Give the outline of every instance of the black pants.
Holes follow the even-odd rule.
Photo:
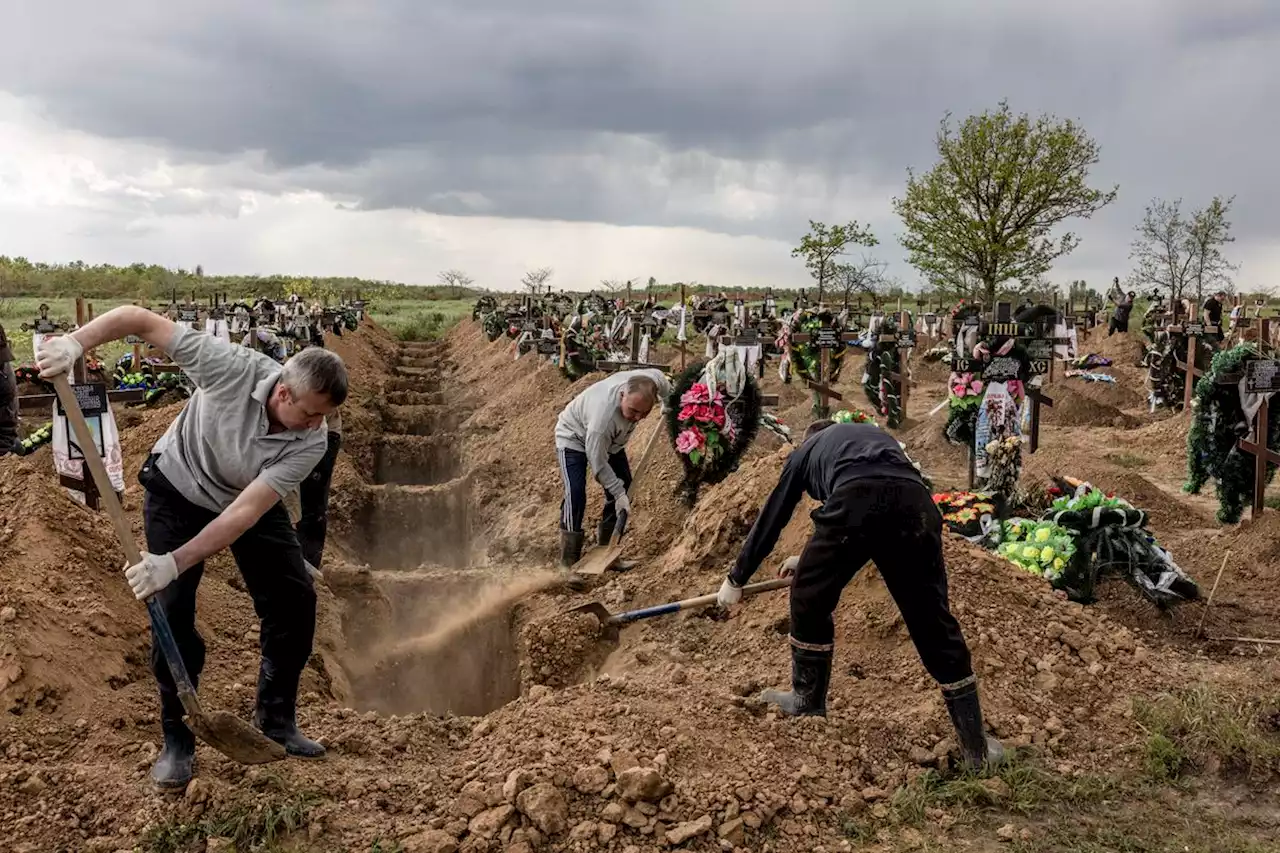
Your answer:
[[[1117,332],[1126,333],[1128,332],[1129,320],[1124,318],[1123,320],[1113,316],[1109,324],[1108,337]]]
[[[332,474],[342,442],[341,434],[329,432],[327,451],[308,477],[300,484],[299,493],[301,508],[301,516],[296,528],[304,559],[317,569],[321,567],[322,556],[327,533],[327,512]]]
[[[852,481],[811,515],[816,527],[800,558],[791,595],[791,637],[797,647],[830,650],[834,643],[834,613],[843,589],[869,559],[874,561],[899,609],[925,669],[942,685],[956,684],[972,676],[971,658],[959,625],[949,610],[947,580],[942,551],[942,519],[927,489],[916,480],[871,478]]]
[[[261,663],[258,684],[258,709],[269,718],[291,717],[295,709],[299,679],[312,650],[316,617],[316,596],[310,575],[303,566],[301,549],[284,505],[278,502],[230,547],[261,623],[260,632]],[[148,551],[161,554],[171,552],[195,537],[218,514],[191,503],[175,489],[154,464],[157,457],[151,456],[140,471],[139,482],[145,487],[144,518]],[[195,625],[196,597],[204,566],[203,562],[183,571],[175,581],[156,595],[165,611],[185,665],[193,682],[198,682],[205,660],[206,646]],[[153,637],[150,664],[160,692],[163,726],[189,734],[181,720],[183,711],[168,666]]]
[[[557,448],[564,491],[560,529],[569,532],[582,532],[585,512],[588,464],[586,454],[572,449]],[[625,450],[608,456],[608,464],[628,490],[631,486],[632,476]],[[616,522],[616,508],[612,495],[606,493],[601,522],[610,529]]]

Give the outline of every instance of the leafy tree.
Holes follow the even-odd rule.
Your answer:
[[[531,270],[525,273],[521,280],[522,285],[534,295],[538,295],[543,287],[553,274],[553,268],[549,267],[544,267]]]
[[[792,250],[791,256],[804,258],[806,267],[818,282],[818,301],[822,300],[825,285],[836,273],[834,259],[842,255],[850,244],[874,246],[879,243],[868,228],[863,228],[855,220],[843,225],[830,226],[810,219],[810,232],[804,236],[799,246]]]
[[[1133,240],[1129,257],[1136,263],[1128,279],[1132,287],[1154,287],[1168,293],[1172,300],[1182,299],[1194,287],[1196,302],[1203,301],[1206,287],[1227,289],[1231,282],[1230,275],[1237,267],[1225,259],[1221,248],[1235,239],[1230,234],[1231,223],[1225,218],[1235,197],[1224,200],[1216,196],[1205,209],[1191,212],[1189,217],[1182,214],[1182,200],[1153,200],[1146,208],[1142,219],[1136,227],[1137,237]]]
[[[953,129],[950,113],[943,117],[937,137],[939,161],[929,172],[918,176],[909,169],[905,196],[892,201],[907,231],[900,239],[912,262],[933,286],[951,290],[978,283],[984,304],[995,303],[998,286],[1009,280],[1028,281],[1049,270],[1054,260],[1074,250],[1080,239],[1070,232],[1054,240],[1053,229],[1071,217],[1087,218],[1116,198],[1118,186],[1106,192],[1088,187],[1089,168],[1097,163],[1100,147],[1076,123],[1043,115],[1033,121],[1025,114],[1014,116],[1004,100],[996,111],[970,117]]]

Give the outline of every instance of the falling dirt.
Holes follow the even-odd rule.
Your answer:
[[[955,823],[958,807],[944,803],[920,826],[930,840],[916,844],[896,822],[854,845],[850,827],[891,807],[897,787],[949,766],[955,732],[876,569],[865,568],[846,590],[835,618],[837,649],[827,720],[781,721],[753,701],[758,689],[789,682],[789,601],[781,592],[747,600],[726,619],[686,612],[633,624],[606,643],[594,617],[568,609],[590,599],[616,612],[715,591],[775,481],[790,447],[763,432],[735,472],[688,509],[674,495],[681,468],[665,437],[634,502],[637,511],[627,547],[638,568],[599,576],[585,594],[567,593],[556,569],[561,488],[550,431],[557,412],[596,377],[570,382],[537,355],[518,356],[508,338],[488,343],[478,325],[464,321],[438,342],[402,346],[371,322],[332,341],[353,377],[332,499],[314,655],[303,674],[298,723],[329,748],[329,760],[245,770],[202,746],[199,778],[180,798],[157,798],[146,781],[160,738],[145,611],[128,591],[109,523],[67,498],[52,475],[50,451],[0,462],[0,709],[0,835],[14,851],[177,851],[157,843],[183,827],[304,792],[314,803],[287,842],[297,851],[653,851],[667,848],[790,851],[873,849],[1037,849],[1046,828],[1029,820],[1030,842],[998,842]],[[1038,578],[953,536],[945,542],[952,606],[974,656],[986,718],[996,735],[1064,776],[1141,774],[1145,734],[1134,719],[1134,701],[1199,681],[1260,696],[1280,692],[1276,651],[1195,637],[1202,605],[1158,612],[1121,581],[1106,583],[1096,606],[1070,604]],[[1152,534],[1207,591],[1228,551],[1231,555],[1204,626],[1207,636],[1274,636],[1280,615],[1275,514],[1229,528],[1215,523],[1213,495],[1185,496],[1186,418],[1145,412],[1136,338],[1097,334],[1081,348],[1114,358],[1115,388],[1093,388],[1059,375],[1036,452],[1024,458],[1024,483],[1066,474],[1089,480],[1150,512]],[[259,659],[258,622],[233,561],[225,553],[209,560],[200,590],[199,625],[209,649],[199,691],[206,704],[250,719]],[[906,427],[896,433],[941,489],[964,486],[967,454],[942,438],[946,370],[916,360]],[[122,412],[126,513],[140,535],[142,495],[135,474],[180,405]],[[797,384],[783,384],[771,362],[762,385],[781,399],[775,411],[798,432],[809,419],[811,399]],[[811,526],[805,499],[756,579],[802,548]],[[868,408],[856,359],[835,383],[844,407]],[[587,528],[600,516],[600,491],[589,486]],[[664,426],[655,419],[636,430],[639,443]],[[651,357],[678,363],[675,351],[660,345]]]

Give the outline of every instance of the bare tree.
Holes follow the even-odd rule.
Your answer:
[[[1192,212],[1189,218],[1181,213],[1181,198],[1170,202],[1156,199],[1147,207],[1142,220],[1136,228],[1139,236],[1132,242],[1130,256],[1135,262],[1135,268],[1129,277],[1130,285],[1139,288],[1153,286],[1168,293],[1172,300],[1182,299],[1193,286],[1197,302],[1203,301],[1205,288],[1228,289],[1231,273],[1237,268],[1222,256],[1221,247],[1233,241],[1226,215],[1233,200],[1215,197],[1205,209]]]
[[[863,293],[879,298],[884,296],[888,286],[885,274],[888,263],[864,254],[858,262],[832,264],[830,275],[825,275],[824,279],[834,282],[833,291],[847,303],[852,295]]]
[[[437,277],[440,284],[444,286],[458,288],[466,288],[474,284],[474,279],[463,271],[458,269],[449,269],[439,273]]]
[[[600,283],[602,289],[607,293],[614,294],[625,291],[630,282],[625,280],[617,279],[603,279]]]
[[[531,270],[525,273],[521,280],[522,285],[534,295],[540,294],[542,288],[553,274],[553,268],[549,267],[544,267]]]

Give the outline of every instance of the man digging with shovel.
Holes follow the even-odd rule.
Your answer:
[[[555,443],[564,492],[560,522],[561,542],[561,566],[568,571],[581,558],[584,544],[583,522],[585,513],[587,468],[591,469],[605,491],[605,502],[597,533],[601,547],[609,544],[619,515],[631,511],[628,493],[632,477],[625,449],[636,425],[649,415],[656,404],[670,393],[669,382],[658,368],[617,372],[596,383],[573,399],[559,415],[555,429]],[[568,572],[564,581],[572,589],[583,589],[587,580],[577,573]],[[623,572],[632,567],[632,562],[619,560],[613,567]]]
[[[166,613],[182,658],[194,682],[205,664],[205,645],[195,626],[196,595],[206,558],[230,546],[261,623],[261,659],[254,724],[295,757],[320,758],[326,750],[302,735],[296,724],[296,700],[301,672],[312,651],[317,600],[298,540],[281,500],[307,476],[326,453],[325,418],[344,402],[349,388],[345,366],[336,354],[320,348],[305,349],[282,367],[268,356],[190,329],[140,307],[124,306],[111,310],[73,333],[46,340],[36,357],[43,378],[67,374],[84,350],[134,334],[166,352],[198,388],[151,451],[138,476],[145,489],[144,515],[148,552],[124,574],[139,601],[154,595]],[[195,736],[185,722],[173,678],[153,636],[151,664],[160,692],[164,747],[152,769],[152,780],[161,790],[182,790],[194,774]]]
[[[805,492],[823,505],[811,513],[815,528],[800,557],[787,560],[782,574],[794,573],[791,596],[792,691],[766,691],[761,698],[793,716],[824,715],[834,652],[834,613],[842,591],[866,562],[873,559],[900,612],[924,666],[939,683],[967,765],[973,768],[1000,761],[1003,751],[998,741],[986,737],[969,650],[950,610],[942,548],[942,519],[918,472],[893,437],[871,424],[837,424],[825,419],[809,426],[803,444],[790,454],[779,481],[763,507],[719,593],[718,604],[727,608],[741,601],[742,589],[774,546]]]

